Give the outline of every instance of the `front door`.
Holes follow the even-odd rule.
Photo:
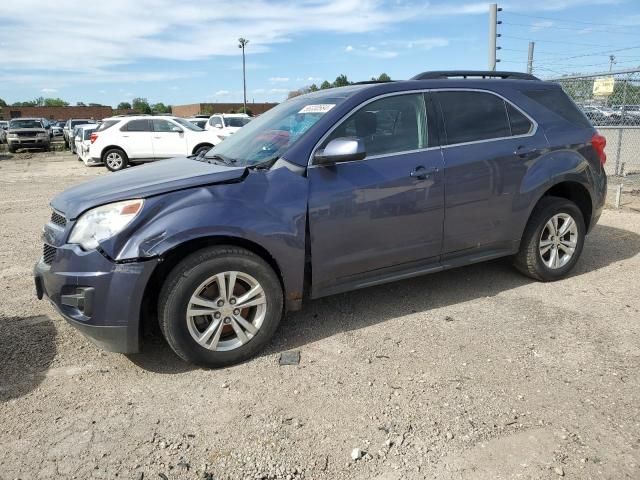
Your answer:
[[[181,127],[174,123],[164,119],[153,119],[153,135],[152,140],[155,159],[169,158],[187,155],[186,141],[184,131],[184,127]],[[174,130],[179,128],[179,131]]]
[[[312,165],[308,170],[309,186],[309,223],[312,259],[313,295],[315,297],[372,284],[438,264],[442,240],[444,194],[442,152],[429,139],[424,95],[418,93],[389,96],[368,103],[341,123],[319,147],[323,148],[332,139],[344,137],[358,137],[364,140],[367,156],[362,160],[326,165]]]

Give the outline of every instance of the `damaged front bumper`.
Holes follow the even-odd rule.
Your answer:
[[[41,299],[45,296],[66,320],[101,347],[107,350],[120,353],[135,353],[140,351],[140,329],[141,307],[146,285],[157,263],[157,259],[139,262],[116,263],[106,258],[97,251],[86,252],[75,245],[64,245],[55,249],[52,255],[50,250],[34,267],[34,277],[37,296]]]

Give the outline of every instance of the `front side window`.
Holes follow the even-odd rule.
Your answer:
[[[501,138],[512,136],[504,99],[490,93],[470,91],[447,91],[445,92],[437,92],[436,95],[441,105],[448,145]]]
[[[357,137],[364,141],[367,156],[390,154],[422,149],[427,147],[427,141],[426,112],[423,94],[406,94],[387,97],[372,102],[366,105],[353,114],[337,128],[331,134],[323,143],[322,149],[334,138],[349,137]]]
[[[137,120],[132,120],[127,123],[121,130],[132,132],[147,132],[151,131],[151,127],[149,119],[139,119]]]
[[[173,129],[177,127],[176,125],[166,120],[160,119],[154,119],[153,122],[153,127],[155,132],[173,132]]]

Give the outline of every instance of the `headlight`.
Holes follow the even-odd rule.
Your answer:
[[[95,249],[101,241],[108,239],[120,232],[133,221],[142,208],[144,201],[141,199],[136,199],[108,204],[92,209],[81,215],[74,226],[69,239],[69,243],[78,244],[85,250]]]

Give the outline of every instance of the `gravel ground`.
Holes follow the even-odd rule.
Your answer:
[[[219,371],[196,369],[181,362],[159,337],[146,337],[143,354],[127,356],[102,352],[67,324],[47,302],[36,300],[30,271],[41,250],[39,233],[49,214],[48,199],[69,185],[105,172],[103,168],[87,168],[65,153],[0,157],[0,396],[0,479],[63,478],[190,479],[377,479],[640,478],[640,282],[640,215],[629,209],[607,210],[588,240],[573,277],[550,285],[533,282],[515,272],[506,261],[493,262],[313,301],[303,311],[287,316],[265,354],[244,364]],[[299,350],[300,365],[279,366],[280,352]]]

